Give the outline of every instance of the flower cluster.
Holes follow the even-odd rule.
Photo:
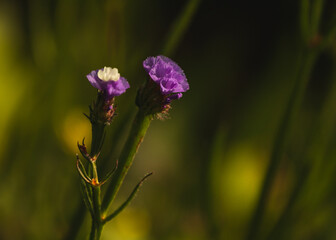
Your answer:
[[[143,66],[145,70],[146,70],[150,77],[155,83],[159,85],[160,89],[162,95],[166,96],[166,101],[168,104],[171,100],[178,99],[182,97],[182,93],[189,90],[189,85],[186,77],[182,69],[172,60],[167,57],[161,55],[156,57],[149,57],[143,62]]]
[[[186,77],[183,71],[174,61],[167,57],[161,55],[154,57],[149,57],[143,61],[143,66],[145,70],[149,75],[150,79],[146,83],[146,84],[139,89],[136,101],[136,103],[140,109],[148,114],[165,113],[170,107],[170,101],[181,98],[183,93],[189,90],[189,85]],[[114,97],[121,95],[130,87],[126,79],[120,75],[117,68],[105,67],[103,69],[95,70],[88,74],[87,78],[93,87],[97,88],[105,101],[106,106],[102,107],[107,111],[110,106],[110,113],[104,118],[98,117],[108,124],[114,115],[113,102]],[[98,110],[98,112],[104,112],[99,110]]]

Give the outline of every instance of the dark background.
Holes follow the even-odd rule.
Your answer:
[[[184,69],[191,88],[180,100],[173,103],[169,119],[163,121],[155,120],[151,126],[113,208],[124,200],[144,174],[153,171],[154,175],[144,184],[134,201],[126,210],[104,228],[102,239],[123,239],[127,240],[158,239],[170,240],[243,239],[247,234],[278,131],[296,79],[300,77],[301,51],[309,45],[302,38],[299,21],[301,2],[291,0],[265,1],[165,0],[161,1],[149,0],[138,1],[126,0],[105,1],[79,0],[69,1],[17,0],[0,3],[0,194],[0,239],[64,239],[72,225],[72,217],[81,202],[78,176],[75,165],[76,142],[84,137],[90,142],[90,124],[82,113],[88,113],[88,106],[97,93],[84,76],[91,71],[105,66],[117,67],[132,87],[117,99],[118,115],[110,127],[101,157],[109,162],[109,167],[99,169],[103,173],[114,166],[136,111],[134,103],[137,87],[147,78],[141,62],[147,57],[163,54],[172,58]],[[258,239],[273,239],[275,235],[282,239],[336,239],[335,219],[336,125],[336,46],[333,40],[330,45],[319,52],[309,71],[306,91],[293,119],[281,160],[276,169]],[[336,2],[329,0],[324,2],[318,37],[322,39],[335,27]],[[89,231],[89,215],[77,239],[85,239]]]

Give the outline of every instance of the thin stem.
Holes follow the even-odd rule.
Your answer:
[[[126,201],[110,215],[103,220],[103,223],[105,223],[111,220],[119,214],[124,208],[128,206],[128,204],[132,201],[139,189],[142,184],[146,178],[148,178],[153,173],[150,173],[146,175],[136,186]]]
[[[315,51],[307,49],[305,49],[303,53],[301,58],[302,60],[295,85],[292,91],[288,102],[280,125],[277,132],[268,168],[265,175],[264,180],[259,198],[249,226],[247,237],[248,240],[256,239],[259,233],[261,225],[265,212],[266,206],[271,190],[275,177],[276,171],[281,161],[285,148],[292,123],[295,114],[298,110],[302,100],[311,71],[317,55]]]
[[[324,4],[324,0],[315,0],[313,4],[312,3],[311,12],[311,30],[312,37],[314,37],[314,35],[318,34],[319,27]]]
[[[92,227],[90,236],[93,237],[94,235],[94,238],[92,239],[99,240],[98,233],[98,229],[101,229],[102,222],[101,219],[101,207],[100,192],[101,194],[100,186],[92,186],[93,200],[93,210],[92,223],[93,227]],[[98,180],[98,174],[97,169],[96,162],[92,162],[91,166],[92,166],[93,179],[97,185],[99,183]],[[99,235],[100,237],[100,232]]]
[[[309,19],[310,11],[310,1],[308,0],[301,0],[300,13],[300,28],[302,37],[304,41],[307,41],[310,37],[310,17]]]
[[[162,54],[166,55],[172,55],[176,49],[186,30],[190,24],[191,21],[193,17],[196,12],[201,1],[202,0],[189,0],[189,1],[186,5],[181,13],[174,23],[171,29],[167,35],[167,39],[164,45]]]
[[[67,240],[74,239],[80,230],[80,228],[84,221],[86,215],[85,206],[82,200],[71,222],[69,230],[66,235],[65,238]],[[104,136],[105,126],[104,124],[94,123],[96,124],[92,124],[92,132],[91,151],[90,156],[96,156],[99,152],[101,145]],[[94,172],[91,165],[89,163],[89,167],[88,174],[91,178]],[[93,194],[97,196],[98,192],[93,191]],[[93,234],[92,230],[91,229],[91,234]],[[99,191],[100,193],[100,188]]]
[[[95,240],[96,234],[96,230],[95,223],[92,218],[92,223],[91,227],[90,238],[88,239],[93,240]]]
[[[320,19],[323,8],[324,0],[316,0],[313,5],[313,9],[310,5],[309,0],[302,0],[301,2],[300,25],[304,48],[301,58],[301,62],[294,88],[292,92],[279,127],[276,136],[268,168],[264,180],[257,204],[250,223],[246,239],[252,240],[257,238],[259,234],[261,225],[272,186],[274,182],[276,171],[281,161],[285,149],[288,136],[295,115],[300,106],[315,60],[322,48],[315,48],[314,44],[311,49],[304,45],[308,44],[308,46],[318,33]]]
[[[100,195],[101,189],[100,191],[100,186],[92,186],[93,198],[93,206],[95,218],[94,220],[98,225],[101,221],[101,206]],[[98,176],[96,164],[94,161],[92,164],[93,174],[93,178],[96,182],[97,185],[98,183]]]
[[[69,230],[66,235],[64,239],[66,240],[70,240],[75,239],[75,238],[78,234],[86,216],[86,210],[85,205],[82,200],[81,201],[71,221]],[[93,124],[92,127],[92,131],[91,152],[90,156],[94,156],[99,153],[99,149],[104,136],[105,126],[104,124]],[[91,177],[93,173],[91,169],[91,165],[89,165],[89,170],[88,172]],[[103,166],[107,165],[104,161]]]
[[[99,240],[100,238],[103,227],[104,226],[102,222],[97,223],[97,222],[93,220],[92,223],[90,235],[90,240]]]
[[[98,155],[100,151],[100,149],[104,136],[105,128],[105,124],[101,123],[93,123],[92,126],[92,134],[91,151],[90,156],[93,157]]]
[[[104,225],[101,221],[99,222],[94,221],[94,219],[92,219],[92,225],[91,227],[90,238],[88,239],[93,240],[99,240],[101,235],[102,230]]]
[[[109,206],[114,200],[119,189],[132,163],[136,153],[144,137],[152,119],[152,116],[144,114],[140,109],[136,116],[134,121],[128,138],[121,153],[119,160],[119,165],[115,173],[112,177],[111,183],[109,185],[103,200],[102,205],[102,210],[103,216],[105,216]]]
[[[332,138],[332,134],[335,127],[334,123],[336,119],[336,111],[333,109],[336,101],[336,71],[333,74],[333,81],[323,106],[318,116],[313,132],[310,136],[310,143],[307,148],[306,154],[301,160],[304,167],[302,173],[298,173],[299,177],[287,203],[284,209],[269,235],[268,239],[283,239],[287,227],[293,227],[292,223],[295,209],[298,205],[300,200],[303,199],[305,193],[318,177],[315,173],[322,169],[317,166],[324,164],[323,160],[327,152],[328,144]],[[314,194],[317,195],[315,190]]]
[[[102,223],[98,225],[96,231],[96,240],[99,240],[104,226]]]

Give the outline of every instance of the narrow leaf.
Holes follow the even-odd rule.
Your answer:
[[[90,117],[85,113],[82,114],[91,121]]]
[[[116,164],[113,170],[112,170],[108,173],[107,173],[105,177],[101,182],[100,180],[99,186],[100,186],[106,183],[109,179],[114,173],[118,167],[118,161],[116,161]]]
[[[80,187],[83,198],[83,200],[92,217],[94,216],[93,207],[93,205],[87,183],[83,180],[82,179],[80,185],[82,186]]]
[[[91,183],[91,181],[86,172],[85,169],[84,165],[83,165],[78,156],[79,155],[75,155],[77,156],[77,165],[76,163],[77,169],[82,179],[86,181],[87,183]]]
[[[139,188],[146,179],[147,178],[154,173],[149,173],[137,184],[128,198],[121,206],[110,215],[104,219],[104,223],[105,223],[111,220],[116,216],[132,201],[136,194],[139,189]]]

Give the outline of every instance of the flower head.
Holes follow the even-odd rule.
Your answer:
[[[156,117],[160,119],[164,119],[168,116],[168,112],[171,107],[170,104],[172,100],[178,99],[182,97],[182,93],[189,90],[189,85],[186,77],[182,69],[172,60],[167,57],[161,55],[156,57],[149,57],[143,61],[143,66],[146,72],[149,74],[150,78],[139,88],[136,99],[136,103],[140,110],[147,114],[152,114]]]
[[[95,70],[91,71],[91,73],[87,75],[87,78],[91,84],[91,85],[104,93],[107,100],[112,99],[113,97],[121,95],[123,93],[130,87],[129,84],[125,78],[120,76],[120,75],[117,68],[105,67],[103,69]]]
[[[167,57],[161,55],[156,57],[149,57],[143,62],[143,66],[151,78],[155,83],[159,85],[161,94],[165,96],[168,104],[171,100],[178,99],[182,97],[182,93],[189,90],[189,85],[186,77],[183,71],[174,61]]]

